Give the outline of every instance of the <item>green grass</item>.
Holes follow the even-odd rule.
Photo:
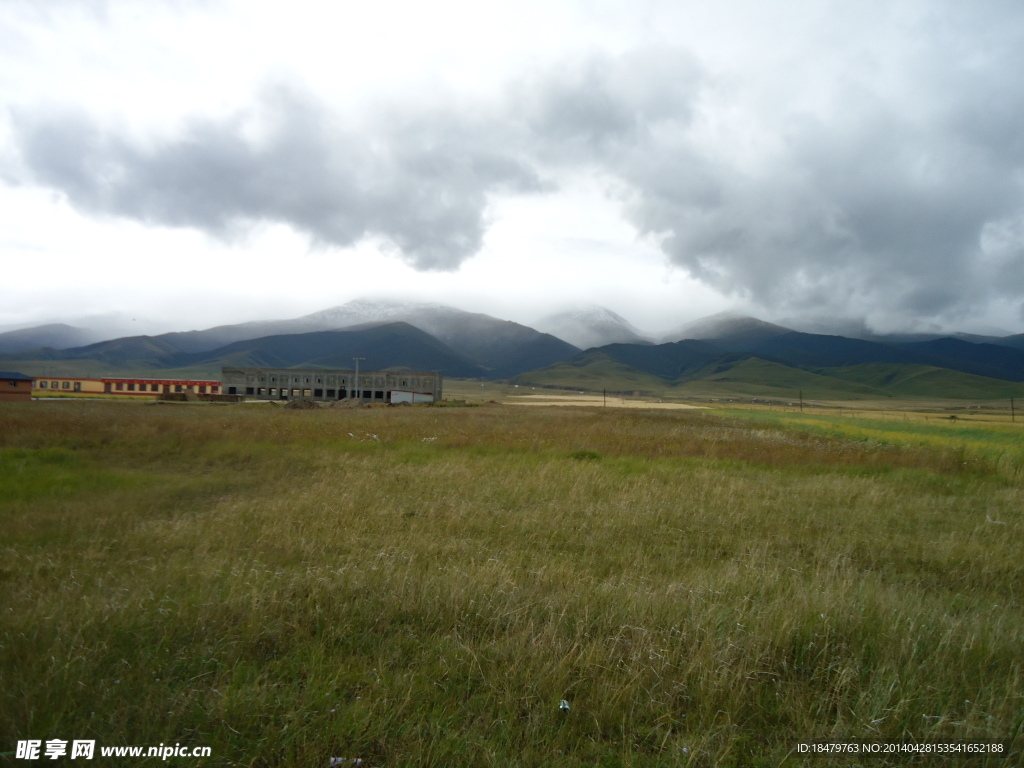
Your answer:
[[[1021,426],[1009,423],[992,423],[955,415],[926,417],[919,414],[890,413],[888,418],[880,418],[878,413],[863,417],[850,410],[847,416],[820,414],[809,411],[805,414],[764,410],[735,410],[722,411],[734,416],[767,424],[881,446],[917,447],[923,450],[931,449],[959,461],[961,465],[993,476],[1000,475],[1015,481],[1024,478],[1024,433]]]
[[[63,402],[4,405],[0,410],[0,583],[0,751],[12,751],[18,739],[96,739],[100,745],[178,743],[213,747],[209,766],[316,766],[336,757],[362,758],[375,766],[771,766],[802,763],[791,753],[799,739],[827,738],[1020,739],[1024,704],[1024,587],[1021,478],[1010,434],[989,428],[934,425],[879,437],[889,422],[849,424],[776,413],[724,415],[706,412],[484,407],[289,410],[272,406],[160,406],[129,403]],[[872,766],[906,764],[878,758]],[[816,759],[814,765],[857,763]]]

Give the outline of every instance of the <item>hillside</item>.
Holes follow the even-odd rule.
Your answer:
[[[235,360],[249,359],[248,365],[267,367],[353,368],[353,357],[361,357],[360,366],[367,370],[401,367],[420,370],[438,370],[447,376],[471,378],[485,375],[486,371],[475,362],[459,354],[428,334],[405,323],[390,323],[367,328],[274,336],[235,343],[213,351],[196,363],[201,364],[233,365]]]
[[[914,397],[992,399],[1024,396],[1024,384],[927,365],[877,362],[808,369],[771,360],[726,351],[705,342],[692,341],[653,346],[615,345],[588,351],[571,361],[517,376],[513,381],[519,384],[599,391],[640,391],[667,395],[742,396],[794,399],[802,392],[805,398],[836,399],[870,399],[895,396]],[[856,354],[858,347],[851,344],[850,349]]]
[[[709,341],[726,349],[744,349],[751,345],[792,331],[792,329],[750,317],[730,312],[723,312],[691,322],[664,336],[663,342],[668,342],[691,339]]]
[[[932,397],[978,399],[1004,399],[1012,397],[1024,397],[1024,384],[923,365],[910,365],[896,366],[877,364],[867,364],[833,369],[824,369],[820,372],[844,381],[863,384],[877,389],[893,396],[908,397]]]
[[[351,367],[354,347],[362,350],[357,354],[392,361],[390,365],[437,370],[449,376],[504,378],[566,360],[579,353],[579,349],[555,337],[512,322],[440,305],[361,301],[291,320],[257,322],[190,332],[128,337],[67,349],[39,349],[0,356],[0,360],[21,361],[87,361],[90,368],[102,365],[117,369],[148,370],[199,366],[212,371],[222,364],[264,366],[305,365]],[[337,346],[340,338],[322,334],[341,332],[361,332],[372,326],[392,326],[400,324],[408,329],[384,342],[370,341],[366,347],[347,343]],[[390,346],[386,354],[371,345],[383,342]]]
[[[49,324],[0,333],[0,353],[9,354],[22,353],[27,351],[48,348],[59,350],[88,344],[98,340],[93,331],[60,323]]]
[[[573,360],[515,376],[509,382],[515,384],[563,388],[599,392],[603,389],[618,392],[640,391],[646,393],[658,393],[664,391],[669,385],[665,380],[653,374],[639,370],[616,360],[603,350],[588,350]]]

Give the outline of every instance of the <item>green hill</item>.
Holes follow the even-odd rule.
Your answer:
[[[802,390],[804,398],[837,399],[876,398],[888,394],[873,386],[858,382],[844,380],[830,375],[817,373],[755,358],[748,358],[741,361],[713,364],[675,385],[684,392],[697,393],[727,393],[767,397],[795,398]]]
[[[509,380],[512,384],[554,387],[579,390],[625,392],[640,391],[646,393],[663,393],[671,387],[670,383],[655,375],[634,368],[612,359],[604,351],[590,350],[567,362],[561,363],[519,375]]]
[[[938,367],[922,365],[891,365],[874,363],[836,368],[820,369],[820,373],[849,382],[853,382],[876,388],[894,396],[918,397],[934,397],[960,399],[994,399],[1016,397],[1024,397],[1024,384],[986,377]]]
[[[874,363],[808,370],[754,357],[737,360],[734,356],[723,356],[678,378],[671,378],[635,368],[611,357],[605,347],[589,351],[568,362],[520,375],[511,380],[515,384],[595,391],[640,392],[659,395],[736,396],[794,400],[801,391],[805,399],[852,400],[891,397],[919,397],[961,399],[995,399],[1015,397],[1024,398],[1024,385],[931,366]]]

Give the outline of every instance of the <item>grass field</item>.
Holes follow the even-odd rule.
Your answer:
[[[361,758],[370,766],[649,766],[906,765],[909,759],[803,759],[795,744],[807,739],[1006,739],[1017,757],[971,760],[970,765],[1019,765],[1024,723],[1024,527],[1024,450],[1018,429],[980,423],[903,422],[761,411],[479,407],[290,410],[272,405],[163,405],[103,402],[35,402],[0,405],[0,752],[13,752],[18,739],[95,739],[98,745],[209,745],[213,757],[176,761],[180,765],[326,766],[331,757]]]

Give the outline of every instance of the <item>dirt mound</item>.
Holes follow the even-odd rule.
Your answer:
[[[291,400],[286,403],[284,407],[294,409],[314,409],[318,407],[314,401],[307,399],[297,399],[295,400]]]

